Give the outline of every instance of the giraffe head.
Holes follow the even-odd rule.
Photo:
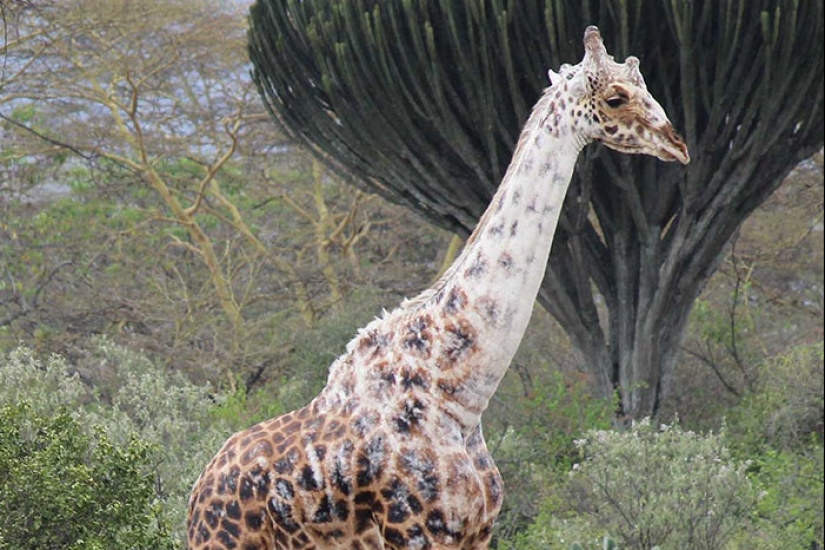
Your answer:
[[[586,29],[584,37],[585,54],[581,63],[575,66],[563,65],[557,73],[550,71],[551,82],[555,84],[558,79],[566,79],[568,89],[574,99],[573,111],[577,119],[576,126],[586,141],[600,141],[612,149],[625,153],[652,155],[666,162],[677,161],[686,164],[690,161],[686,144],[675,131],[664,110],[648,91],[639,68],[639,60],[635,57],[628,57],[624,63],[616,63],[606,50],[597,27],[591,26]]]

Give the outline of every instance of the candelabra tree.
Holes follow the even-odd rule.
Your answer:
[[[602,147],[589,147],[580,160],[564,207],[539,300],[563,326],[603,395],[620,392],[620,414],[635,417],[654,414],[670,387],[691,305],[717,266],[727,244],[749,214],[771,194],[793,167],[823,146],[823,2],[795,0],[599,0],[571,3],[560,0],[390,0],[260,0],[251,8],[249,42],[254,79],[271,114],[283,130],[356,185],[416,211],[431,222],[465,237],[471,231],[507,168],[520,128],[547,81],[546,69],[582,59],[582,30],[589,24],[599,25],[609,50],[619,59],[631,54],[639,57],[648,85],[687,140],[693,161],[685,167],[616,155]]]

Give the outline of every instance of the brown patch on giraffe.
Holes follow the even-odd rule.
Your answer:
[[[467,295],[464,291],[457,287],[450,288],[450,290],[444,303],[443,310],[445,314],[453,314],[462,310],[468,304]]]
[[[386,440],[383,434],[376,434],[364,445],[357,451],[356,458],[356,463],[355,486],[359,489],[367,488],[381,480],[384,470],[384,463],[387,453],[387,447]]]
[[[430,449],[417,449],[413,447],[406,447],[396,458],[396,469],[405,474],[411,481],[411,488],[415,490],[419,499],[428,503],[436,501],[439,497],[441,488],[438,474],[439,463],[435,453]]]
[[[300,460],[302,455],[295,449],[290,449],[277,460],[274,462],[273,467],[274,471],[279,474],[287,474],[292,472]]]
[[[396,384],[396,375],[392,365],[388,359],[380,359],[375,366],[375,374],[380,383],[379,384],[379,393],[384,393],[382,390],[388,389]]]
[[[221,522],[221,527],[217,534],[218,540],[224,544],[228,548],[235,548],[237,545],[237,541],[240,535],[240,527],[238,523],[224,518]]]
[[[506,201],[507,193],[506,191],[502,191],[499,196],[497,208],[497,211],[500,211],[504,206]]]
[[[280,443],[276,443],[275,451],[278,455],[283,456],[294,446],[298,439],[298,435],[297,432],[285,437]]]
[[[501,307],[499,301],[495,298],[488,296],[486,296],[478,300],[477,308],[480,312],[483,318],[493,326],[496,327],[501,320]]]
[[[542,210],[542,215],[547,216],[551,215],[552,214],[556,211],[556,209],[555,205],[551,204],[546,204]]]
[[[507,273],[511,275],[515,270],[516,266],[512,255],[507,252],[503,252],[499,257],[497,262],[500,267]]]
[[[296,413],[290,421],[284,423],[284,424],[280,429],[279,434],[283,436],[290,436],[295,434],[301,431],[303,423],[300,419],[302,417],[306,419],[307,415],[301,414],[300,416]],[[299,412],[303,412],[306,410],[303,409]]]
[[[370,349],[376,347],[377,345],[376,331],[372,330],[359,338],[357,346],[357,350],[362,353],[366,353]]]
[[[624,136],[621,140],[624,144],[633,145],[637,145],[639,142],[635,135],[629,134]]]
[[[503,486],[501,478],[497,471],[491,471],[486,474],[484,481],[486,486],[487,507],[490,509],[495,509],[501,506],[503,501]]]
[[[259,440],[248,446],[246,450],[242,452],[240,459],[241,465],[247,465],[259,458],[269,459],[273,455],[274,451],[272,444],[268,441],[259,439]],[[262,434],[264,437],[266,434]]]
[[[420,426],[427,407],[419,398],[414,398],[405,399],[400,411],[392,418],[396,433],[403,434],[417,434],[420,430]]]
[[[265,499],[269,491],[270,483],[270,479],[267,471],[266,471],[260,466],[255,466],[250,472],[248,478],[247,476],[248,484],[242,481],[241,486],[241,490],[239,494],[243,500],[244,499],[245,491],[251,491],[252,495],[248,498],[255,498],[261,500]]]
[[[353,417],[352,424],[352,431],[362,439],[364,438],[374,430],[380,419],[380,415],[375,410],[365,409]]]
[[[411,322],[407,324],[407,330],[404,341],[404,346],[408,349],[419,353],[427,357],[430,355],[433,336],[430,328],[433,324],[432,316],[428,314],[424,314],[416,317]]]
[[[530,157],[522,159],[519,165],[517,170],[519,174],[523,174],[528,173],[532,171],[534,166],[534,159]]]
[[[425,369],[412,368],[407,366],[401,368],[398,378],[398,382],[405,391],[416,390],[427,391],[430,385],[430,376]]]
[[[298,439],[298,434],[297,430],[289,434],[278,434],[282,440],[278,441],[275,441],[275,452],[280,456],[287,456],[287,453],[293,446]]]
[[[470,278],[474,278],[479,276],[487,271],[487,262],[485,258],[479,253],[474,260],[470,266],[466,269],[464,273],[465,277]]]
[[[448,368],[476,352],[476,331],[472,325],[465,319],[457,319],[456,321],[447,323],[444,328],[448,339],[444,347],[444,354]]]
[[[229,472],[221,473],[218,480],[217,491],[218,495],[224,495],[228,494],[232,495],[236,494],[239,482],[239,478],[241,474],[241,470],[236,464],[230,467]]]
[[[355,347],[356,351],[367,361],[379,356],[386,349],[390,342],[390,338],[387,334],[381,333],[376,330],[373,330],[360,336]]]
[[[349,496],[353,490],[353,481],[350,474],[350,466],[355,446],[351,441],[344,441],[342,445],[335,451],[335,455],[333,459],[333,465],[330,472],[330,485],[343,496]]]
[[[454,378],[450,378],[442,377],[444,378],[439,378],[436,384],[437,388],[442,391],[449,400],[453,400],[455,395],[461,391],[461,389],[455,382]]]
[[[374,527],[374,516],[373,509],[376,497],[375,493],[371,491],[363,491],[356,495],[354,502],[355,507],[353,516],[354,520],[355,534],[360,535]],[[375,546],[375,548],[380,548],[380,546]]]
[[[346,434],[347,430],[346,424],[336,419],[332,419],[326,426],[325,430],[324,430],[322,439],[326,441],[336,441],[341,439]]]
[[[543,177],[545,176],[553,170],[555,169],[554,165],[553,164],[549,162],[544,162],[546,163],[543,163],[539,171],[539,176]]]

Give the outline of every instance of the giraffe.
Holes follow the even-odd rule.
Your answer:
[[[187,535],[190,550],[487,550],[503,496],[503,483],[482,436],[481,418],[523,337],[544,272],[563,200],[580,150],[594,140],[622,152],[653,155],[664,161],[689,162],[687,147],[675,131],[661,106],[648,92],[634,56],[618,64],[607,53],[597,28],[590,26],[584,33],[585,56],[579,64],[549,71],[551,83],[537,103],[522,132],[505,177],[461,254],[444,275],[430,288],[362,328],[330,368],[326,387],[304,408],[261,423],[230,437],[199,476],[190,499]]]

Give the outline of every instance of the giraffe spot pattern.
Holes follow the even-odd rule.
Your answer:
[[[447,296],[446,301],[444,304],[444,313],[449,315],[460,312],[467,304],[467,296],[465,292],[458,288],[454,287],[450,291]]]
[[[462,319],[456,322],[446,324],[445,329],[448,337],[445,349],[445,354],[448,360],[448,364],[452,365],[459,361],[464,359],[474,350],[475,344],[475,333],[471,325]]]
[[[487,262],[485,258],[478,254],[471,264],[465,271],[464,273],[467,278],[475,278],[487,271]]]
[[[432,335],[429,328],[432,323],[432,319],[427,316],[421,316],[409,323],[407,327],[407,333],[404,342],[405,348],[421,353],[425,353],[429,350],[432,339]]]
[[[489,547],[493,523],[502,503],[503,485],[478,427],[464,420],[484,410],[473,391],[497,385],[496,372],[484,368],[484,356],[473,358],[485,341],[476,322],[501,331],[512,325],[516,309],[493,289],[484,289],[483,274],[537,267],[538,252],[501,246],[500,238],[516,236],[529,223],[534,228],[548,227],[561,205],[550,204],[534,195],[536,187],[524,193],[505,184],[485,215],[485,233],[477,241],[470,237],[465,263],[450,273],[459,284],[448,283],[423,304],[417,302],[369,325],[347,348],[347,353],[331,369],[328,387],[309,406],[231,436],[198,479],[190,501],[187,535],[192,550],[320,550],[324,548],[404,550],[481,550]],[[632,151],[649,139],[646,128],[599,106],[607,99],[594,93],[607,85],[604,71],[564,65],[559,71],[563,78],[550,89],[528,122],[529,132],[519,142],[514,173],[551,178],[554,184],[566,184],[565,176],[555,169],[554,159],[540,157],[529,147],[547,147],[548,133],[561,138],[574,131],[580,139],[586,130],[611,145],[625,144]],[[508,209],[517,206],[526,215],[541,214],[538,219],[514,218]],[[650,109],[659,106],[643,97],[633,108]],[[460,287],[473,290],[471,299]],[[488,249],[476,245],[497,242]],[[577,95],[590,88],[586,98]]]

